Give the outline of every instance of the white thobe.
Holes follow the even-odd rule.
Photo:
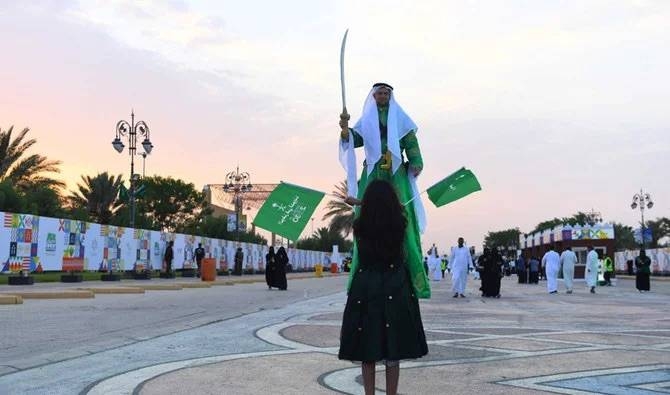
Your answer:
[[[577,261],[577,256],[572,250],[566,250],[561,253],[560,262],[562,266],[563,277],[566,289],[570,291],[573,289],[574,271],[575,265]]]
[[[452,253],[449,262],[451,268],[452,280],[452,292],[464,295],[467,281],[468,269],[472,261],[469,249],[464,246],[462,247],[456,247],[452,249]]]
[[[560,263],[560,256],[556,251],[550,250],[543,255],[542,261],[542,265],[545,269],[546,276],[547,280],[547,286],[548,292],[554,292],[558,290],[558,274]]]
[[[597,285],[598,271],[598,254],[595,250],[591,250],[587,255],[586,262],[586,270],[585,277],[588,287],[594,287]]]
[[[432,255],[428,257],[428,265],[431,276],[434,281],[441,281],[442,277],[441,266],[441,259]]]

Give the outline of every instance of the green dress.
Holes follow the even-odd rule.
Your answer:
[[[428,354],[428,349],[421,318],[418,300],[409,281],[409,272],[402,257],[396,257],[389,261],[382,260],[368,254],[363,253],[353,279],[343,316],[340,338],[339,359],[364,362],[393,361],[418,358]]]
[[[423,169],[423,163],[415,131],[410,131],[399,141],[401,152],[408,158],[406,163],[403,157],[403,162],[394,175],[391,169],[383,169],[384,156],[376,163],[372,172],[368,174],[366,165],[358,182],[358,198],[361,199],[369,182],[376,179],[383,179],[390,182],[395,188],[401,203],[405,203],[413,198],[413,194],[408,175],[409,166],[419,169]],[[406,263],[414,292],[418,298],[430,298],[431,294],[430,286],[423,265],[423,255],[421,249],[420,231],[414,209],[414,202],[404,206],[407,220],[407,228],[404,245],[405,255],[404,259]],[[353,257],[348,286],[350,291],[353,279],[356,274],[359,263],[357,243],[354,241]],[[388,107],[378,107],[380,125],[385,128],[387,124],[388,112]],[[364,142],[361,136],[352,129],[349,131],[353,133],[354,147],[362,147]],[[382,153],[387,153],[387,142],[385,134],[381,132],[380,126]],[[358,214],[358,209],[356,209],[356,217]]]

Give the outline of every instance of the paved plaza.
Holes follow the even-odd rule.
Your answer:
[[[264,282],[172,290],[149,290],[140,294],[96,294],[93,299],[27,300],[18,305],[0,305],[2,339],[0,343],[0,394],[362,394],[359,365],[337,359],[339,327],[345,300],[345,275],[320,278],[289,278],[289,291],[268,290]],[[452,298],[450,281],[433,282],[433,299],[421,301],[421,309],[429,345],[429,355],[421,359],[401,363],[400,394],[524,394],[547,393],[570,394],[649,394],[670,393],[670,281],[652,279],[652,293],[638,293],[631,278],[619,278],[615,287],[599,287],[595,295],[589,294],[584,282],[577,282],[575,294],[548,295],[544,281],[537,285],[517,284],[515,276],[503,279],[501,299],[480,298],[477,282],[469,280],[467,298]],[[36,284],[30,291],[62,291],[102,284]],[[133,287],[143,282],[125,281],[110,287]],[[378,393],[383,393],[384,374],[377,374]],[[0,286],[0,293],[17,292],[18,287]],[[169,284],[170,280],[151,280],[151,284]],[[261,276],[247,276],[252,279],[263,281]]]

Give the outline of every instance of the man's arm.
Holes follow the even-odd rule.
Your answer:
[[[409,170],[413,175],[418,176],[421,172],[423,168],[423,162],[419,145],[418,140],[414,131],[411,131],[402,138],[400,142],[401,148],[404,148],[407,159],[409,163]]]
[[[357,148],[363,146],[363,140],[361,136],[352,128],[348,128],[349,115],[341,114],[340,119],[339,125],[341,129],[341,133],[340,136],[343,141],[347,141],[349,137],[349,133],[353,133],[354,148]]]

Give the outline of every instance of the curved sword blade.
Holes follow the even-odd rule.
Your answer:
[[[346,110],[346,100],[345,87],[344,64],[344,58],[346,42],[349,28],[347,29],[344,34],[341,46],[340,61],[340,70],[341,84],[342,100],[343,110]]]

